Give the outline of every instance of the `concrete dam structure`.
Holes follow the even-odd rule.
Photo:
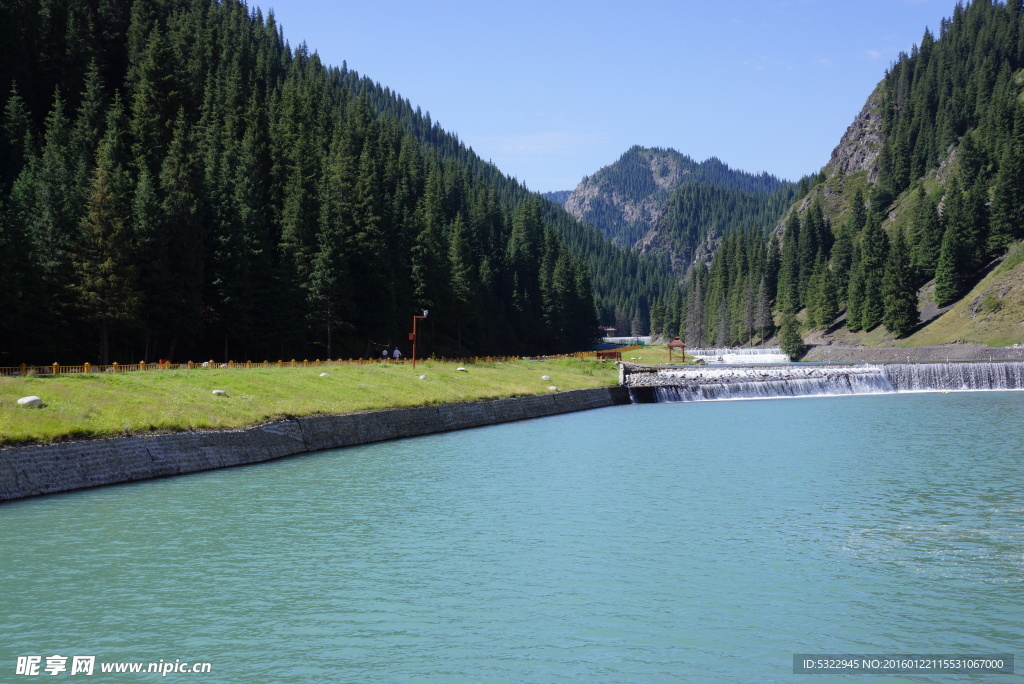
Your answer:
[[[745,366],[660,369],[645,367],[624,367],[622,379],[634,403],[675,402],[752,399],[912,392],[1010,390],[1024,389],[1024,362],[964,362],[960,363],[864,364],[817,366],[790,365],[784,366]]]
[[[783,353],[780,347],[750,347],[748,348],[702,348],[687,350],[688,354],[708,364],[783,364],[791,362],[789,356]]]

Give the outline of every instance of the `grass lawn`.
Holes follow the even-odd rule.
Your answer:
[[[486,362],[466,365],[467,372],[456,371],[458,364],[432,361],[418,362],[414,372],[410,363],[298,368],[235,369],[205,369],[15,378],[0,377],[0,445],[7,445],[154,432],[241,427],[279,418],[319,414],[340,414],[369,410],[492,399],[545,393],[552,384],[561,391],[615,385],[619,376],[616,363],[587,360],[561,359],[541,361]],[[19,408],[17,399],[32,395],[43,398],[43,409]],[[224,390],[228,396],[213,396],[214,389]]]

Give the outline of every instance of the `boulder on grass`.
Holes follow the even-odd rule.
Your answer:
[[[37,396],[27,396],[17,400],[17,404],[20,406],[30,408],[41,408],[43,404],[41,398]]]
[[[216,396],[227,396],[227,395],[226,391],[220,389],[216,389],[212,391],[212,394]]]

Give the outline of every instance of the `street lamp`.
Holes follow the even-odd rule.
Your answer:
[[[428,314],[428,310],[424,309],[422,315],[413,315],[413,329],[409,336],[410,341],[412,341],[412,368],[415,369],[416,361],[417,327],[417,321],[420,319],[425,319]]]

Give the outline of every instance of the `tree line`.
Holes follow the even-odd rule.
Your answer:
[[[411,315],[427,308],[420,352],[446,354],[549,353],[587,348],[599,318],[647,316],[647,298],[662,289],[668,277],[654,261],[613,248],[594,231],[500,172],[400,96],[347,68],[326,66],[304,44],[291,49],[273,18],[236,0],[16,0],[0,6],[0,73],[6,86],[0,134],[0,363],[49,362],[56,358],[140,359],[333,357],[370,354],[381,346],[405,345]]]

